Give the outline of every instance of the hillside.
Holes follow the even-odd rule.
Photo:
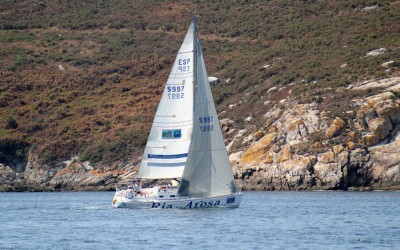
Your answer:
[[[349,152],[343,158],[349,158],[353,150],[366,150],[362,157],[371,153],[370,147],[395,141],[400,121],[392,118],[386,132],[375,138],[376,134],[368,123],[371,119],[385,117],[386,125],[389,115],[382,116],[377,106],[369,107],[375,115],[358,110],[368,98],[389,92],[379,103],[386,102],[392,113],[399,112],[399,89],[389,87],[398,83],[400,50],[400,1],[287,1],[198,1],[195,7],[187,1],[137,1],[67,1],[0,1],[0,162],[6,185],[1,189],[10,190],[96,189],[100,184],[107,190],[118,178],[126,178],[140,159],[159,98],[178,49],[195,9],[198,17],[198,28],[209,75],[220,78],[220,84],[213,86],[213,93],[221,119],[225,119],[226,141],[232,154],[235,172],[246,189],[280,189],[256,178],[260,170],[282,169],[281,162],[292,162],[294,156],[309,157],[314,164],[303,165],[312,181],[303,188],[346,189],[354,184],[351,180],[343,187],[343,179],[339,184],[315,183],[315,164],[323,153],[332,152],[334,146],[341,146],[345,148],[323,164],[338,164],[337,156],[342,152]],[[287,139],[290,129],[279,124],[296,117],[303,108],[306,114],[310,104],[321,119],[313,124],[319,129],[307,130],[298,141]],[[268,138],[279,148],[262,150],[255,154],[248,152],[261,141],[268,144]],[[337,117],[343,121],[343,125],[333,137],[325,133]],[[390,78],[391,86],[369,85],[366,81]],[[399,164],[396,160],[383,166],[386,170]],[[281,189],[295,189],[301,186],[297,181],[292,185]],[[351,141],[355,145],[349,146],[348,131],[355,134]],[[374,182],[368,181],[355,186],[371,186]],[[286,140],[278,144],[281,133],[285,135]],[[376,166],[369,159],[366,166]],[[285,150],[289,158],[280,157]],[[65,163],[74,156],[73,164]],[[350,167],[352,160],[342,163]],[[398,171],[393,183],[400,179]],[[272,158],[266,162],[268,153]]]

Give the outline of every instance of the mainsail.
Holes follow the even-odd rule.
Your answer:
[[[179,178],[181,177],[186,164],[193,126],[193,99],[194,91],[193,87],[194,75],[194,50],[195,24],[192,22],[186,35],[175,60],[174,64],[168,79],[155,116],[145,149],[140,169],[137,177],[147,179],[174,178]]]
[[[236,186],[233,175],[228,156],[224,143],[210,87],[199,40],[196,37],[196,61],[197,71],[195,82],[196,83],[194,121],[193,129],[187,162],[182,178],[181,185],[178,192],[180,196],[199,197],[213,197],[232,194],[236,191]]]

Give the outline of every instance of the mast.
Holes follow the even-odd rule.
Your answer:
[[[197,46],[198,48],[197,33],[196,20],[196,16],[194,16],[193,19],[193,57],[194,61],[193,63],[194,69],[193,67],[194,72],[193,83],[193,97],[195,100],[197,86]],[[193,114],[194,116],[195,105],[195,101],[193,103]]]

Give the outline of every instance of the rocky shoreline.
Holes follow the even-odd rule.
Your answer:
[[[379,93],[364,98],[351,100],[353,109],[347,112],[350,118],[338,117],[331,118],[331,114],[320,110],[317,103],[300,104],[288,97],[282,105],[275,105],[264,115],[265,127],[257,131],[238,130],[233,120],[221,119],[221,126],[225,134],[234,134],[233,139],[226,141],[235,177],[243,190],[356,190],[364,191],[377,190],[400,190],[400,101],[398,97],[400,90],[400,77],[394,77],[385,80],[365,82],[341,91],[365,89],[380,89]],[[26,165],[13,168],[0,163],[0,192],[17,191],[99,191],[114,190],[116,183],[134,178],[137,172],[139,159],[131,163],[115,163],[110,166],[94,167],[88,162],[80,162],[76,157],[60,166],[50,166],[38,163],[37,156],[31,152],[28,157]]]

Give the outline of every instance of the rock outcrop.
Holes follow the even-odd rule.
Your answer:
[[[369,81],[369,88],[378,82],[384,92],[363,99],[353,100],[356,114],[355,118],[347,121],[354,126],[347,129],[345,120],[337,116],[331,123],[325,113],[318,111],[318,104],[291,104],[289,108],[285,110],[275,107],[264,115],[266,122],[273,130],[251,145],[247,150],[231,159],[235,174],[245,190],[343,190],[400,189],[400,101],[396,92],[396,86],[400,85],[399,78],[394,78],[380,81]]]
[[[74,162],[70,163],[65,166],[52,167],[38,163],[36,157],[30,153],[28,163],[23,173],[17,173],[10,167],[0,164],[0,191],[103,191],[115,189],[115,183],[132,179],[136,174],[138,169],[137,164],[114,164],[110,167],[96,168],[91,167],[88,162]]]

